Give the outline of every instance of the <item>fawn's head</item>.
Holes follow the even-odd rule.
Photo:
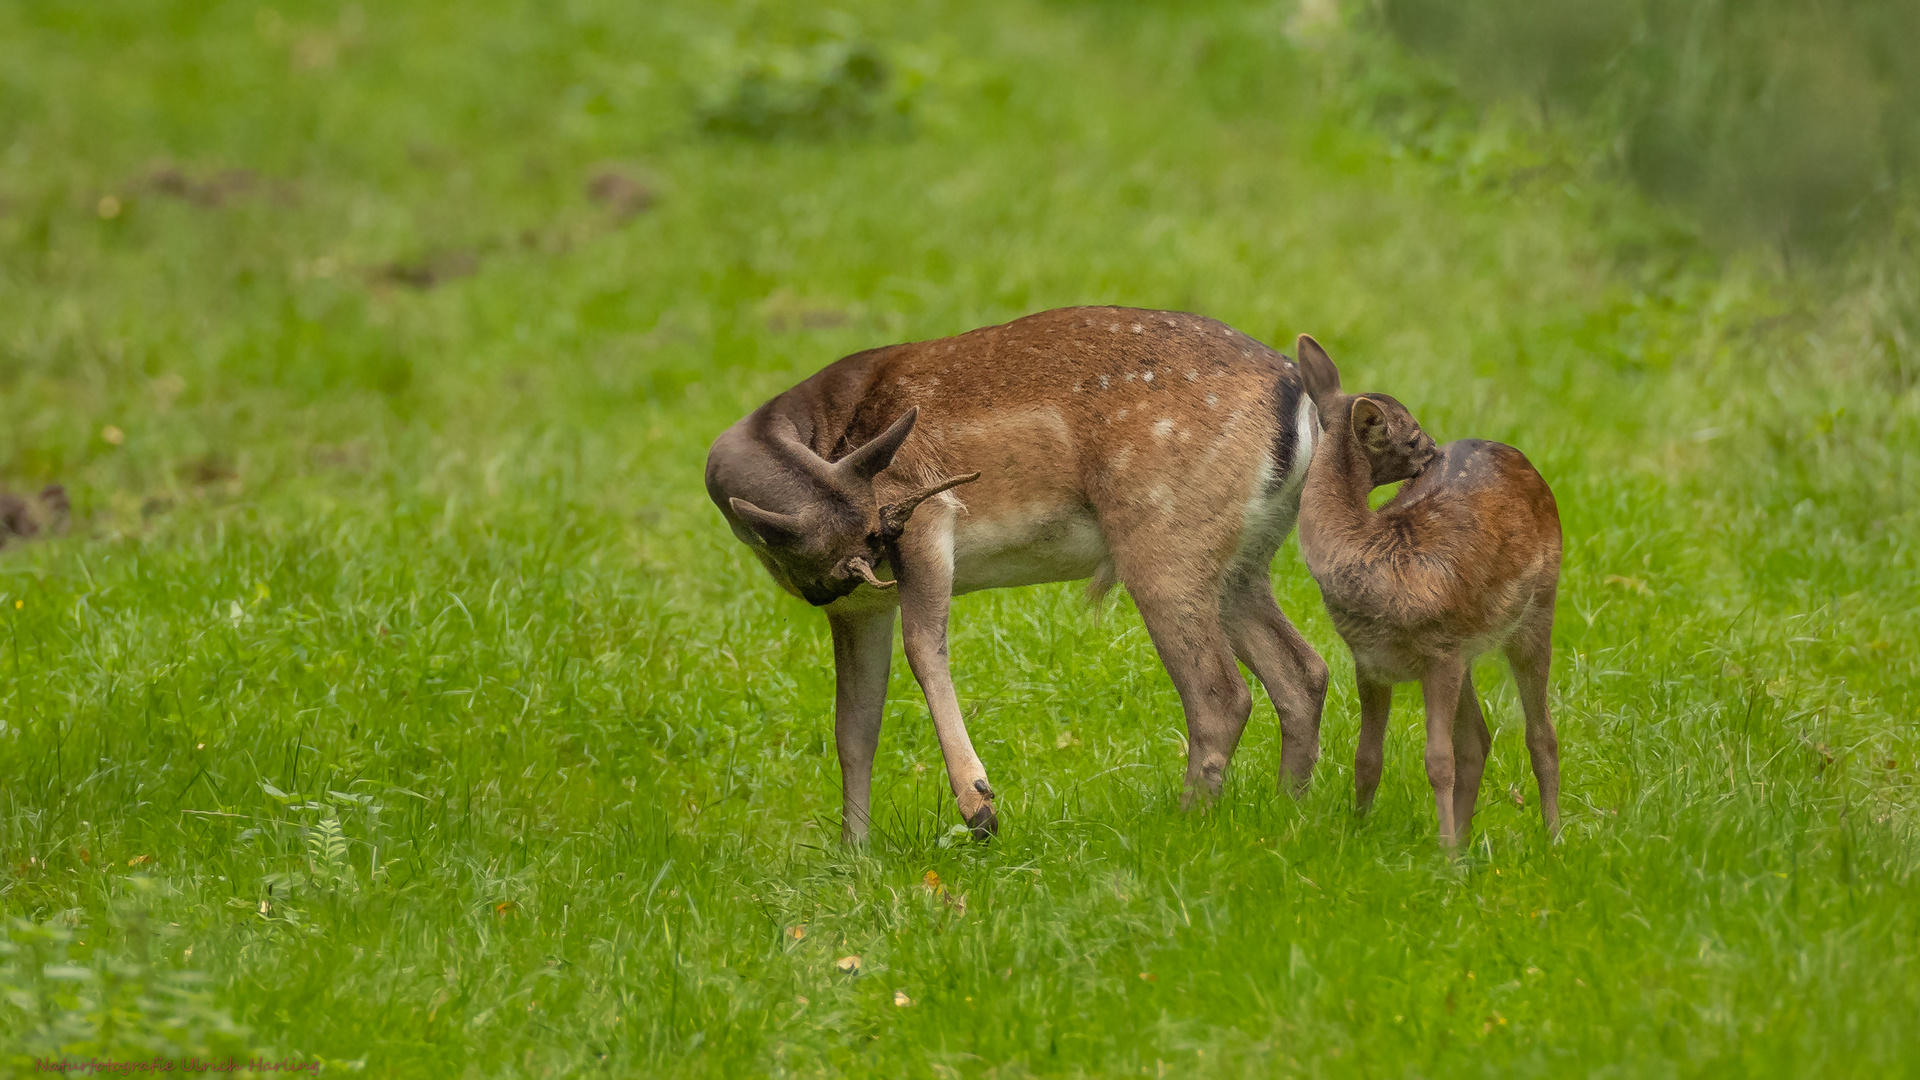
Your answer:
[[[1408,479],[1422,472],[1437,454],[1435,440],[1421,429],[1404,405],[1391,396],[1377,393],[1346,394],[1341,391],[1339,372],[1322,347],[1308,335],[1301,335],[1297,341],[1300,367],[1307,392],[1318,408],[1323,429],[1336,436],[1344,429],[1349,431],[1371,466],[1373,487]]]
[[[750,547],[783,588],[821,607],[849,594],[864,583],[878,589],[892,588],[898,582],[879,579],[874,569],[886,561],[916,509],[931,496],[979,478],[979,473],[948,478],[883,505],[876,496],[874,478],[889,466],[915,424],[918,409],[909,409],[888,430],[834,462],[828,462],[796,439],[780,435],[782,460],[794,465],[803,476],[765,487],[783,501],[778,509],[717,491],[713,492],[738,537]]]

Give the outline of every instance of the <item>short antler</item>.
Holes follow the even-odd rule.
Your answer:
[[[861,576],[867,584],[876,589],[888,589],[897,586],[898,581],[884,581],[878,578],[874,571],[871,563],[864,557],[855,556],[847,561],[848,568]]]
[[[931,497],[963,484],[978,480],[982,474],[977,471],[969,474],[947,478],[936,484],[913,493],[897,501],[881,507],[880,512],[883,534],[889,538],[897,538],[904,530],[911,516],[921,503]]]

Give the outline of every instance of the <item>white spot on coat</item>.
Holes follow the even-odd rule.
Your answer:
[[[1143,380],[1150,383],[1154,380],[1155,376],[1152,371],[1147,371],[1142,375]]]
[[[1109,376],[1103,374],[1099,376],[1099,384],[1102,389],[1107,389],[1110,384]]]
[[[1138,334],[1143,333],[1144,328],[1140,323],[1134,323],[1131,328],[1133,333]]]
[[[1210,392],[1205,399],[1206,406],[1210,409],[1217,407],[1218,401],[1218,395]]]
[[[1156,440],[1164,440],[1173,430],[1174,422],[1169,418],[1161,418],[1152,427],[1152,432]]]
[[[1188,370],[1185,374],[1186,380],[1190,382],[1196,382],[1199,376],[1197,370]]]

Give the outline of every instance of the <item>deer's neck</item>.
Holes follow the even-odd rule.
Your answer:
[[[1372,487],[1372,468],[1352,431],[1349,422],[1342,417],[1327,428],[1326,437],[1310,463],[1302,497],[1300,535],[1303,555],[1314,574],[1342,560],[1342,553],[1363,542],[1374,530],[1374,514],[1367,501]]]

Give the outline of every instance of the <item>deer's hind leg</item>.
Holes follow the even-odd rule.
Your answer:
[[[1559,742],[1548,710],[1548,688],[1552,649],[1551,636],[1555,590],[1549,588],[1542,599],[1537,600],[1513,638],[1505,645],[1505,652],[1514,676],[1525,718],[1526,742],[1539,791],[1544,822],[1550,836],[1557,836],[1559,829]]]
[[[1181,699],[1189,738],[1184,804],[1190,806],[1196,796],[1208,800],[1220,794],[1227,767],[1251,713],[1251,694],[1239,669],[1220,619],[1217,578],[1194,566],[1152,564],[1126,551],[1115,551],[1115,563]]]
[[[1461,680],[1452,733],[1455,767],[1455,777],[1453,797],[1455,826],[1459,839],[1469,838],[1474,810],[1491,744],[1491,735],[1484,718],[1472,677],[1470,660]]]
[[[1305,795],[1320,752],[1320,729],[1328,678],[1327,665],[1287,619],[1274,600],[1265,563],[1255,567],[1249,564],[1223,593],[1221,619],[1235,655],[1260,679],[1277,711],[1282,733],[1282,762],[1279,780],[1281,788],[1297,797]]]
[[[1180,697],[1189,737],[1184,803],[1190,806],[1196,797],[1209,800],[1221,792],[1225,772],[1251,713],[1252,696],[1238,665],[1222,616],[1224,587],[1234,580],[1246,526],[1246,498],[1254,492],[1236,490],[1229,477],[1254,477],[1253,462],[1219,459],[1202,470],[1169,449],[1155,464],[1169,480],[1144,486],[1111,477],[1089,491],[1116,574],[1131,596]],[[1242,458],[1260,451],[1251,443],[1237,447]]]

